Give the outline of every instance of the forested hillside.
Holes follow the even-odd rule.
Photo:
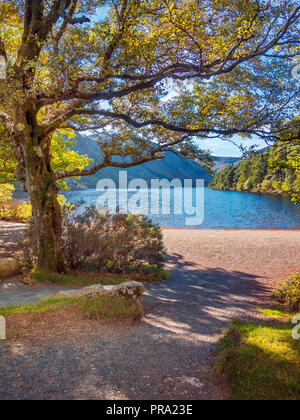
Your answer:
[[[217,173],[218,173],[223,170],[229,165],[233,165],[235,166],[239,163],[241,159],[238,157],[230,157],[216,156],[212,156],[214,160],[214,172]]]
[[[258,154],[246,160],[241,161],[237,166],[229,165],[222,171],[215,175],[210,185],[212,188],[222,190],[231,190],[252,192],[275,193],[285,193],[290,195],[295,202],[300,202],[300,142],[288,143],[281,142],[261,154]]]

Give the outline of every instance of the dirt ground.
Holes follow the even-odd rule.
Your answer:
[[[13,256],[19,250],[22,239],[25,226],[24,224],[15,223],[0,221],[0,258]]]
[[[257,318],[257,306],[271,304],[271,291],[285,277],[300,271],[300,231],[252,231],[174,230],[163,230],[169,257],[168,266],[172,276],[168,281],[150,284],[143,299],[145,315],[141,322],[121,321],[96,321],[86,320],[74,313],[67,314],[60,312],[49,314],[7,319],[12,336],[15,329],[20,333],[16,338],[0,343],[0,399],[191,399],[230,399],[230,393],[222,378],[216,375],[213,369],[216,359],[217,341],[233,318]],[[199,388],[182,381],[183,376],[197,378]]]

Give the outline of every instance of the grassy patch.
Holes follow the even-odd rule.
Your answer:
[[[267,317],[270,318],[278,320],[284,320],[288,322],[290,322],[293,317],[293,314],[288,310],[282,307],[278,306],[272,309],[260,309],[260,312]]]
[[[62,308],[67,308],[78,303],[79,299],[78,298],[56,297],[51,297],[34,305],[14,306],[5,307],[0,309],[0,316],[7,316],[20,314],[39,313],[41,314],[49,311],[53,311],[58,310]]]
[[[128,280],[127,276],[115,275],[111,274],[103,275],[98,275],[90,273],[59,274],[45,271],[40,271],[34,270],[31,274],[32,279],[41,283],[46,283],[85,287],[86,286],[90,286],[95,284],[110,285],[115,285],[120,284]]]
[[[134,280],[147,283],[147,282],[160,281],[170,278],[170,273],[163,269],[157,269],[155,270],[150,268],[142,271],[132,271],[128,274],[119,274],[107,273],[103,274],[89,273],[82,273],[60,274],[37,270],[33,270],[29,277],[33,280],[41,283],[56,284],[84,287],[96,284],[109,285],[117,285],[130,280]]]
[[[217,366],[218,372],[225,375],[232,389],[234,399],[241,400],[300,400],[300,341],[292,339],[292,324],[275,322],[255,324],[235,321],[225,336],[219,342],[219,356]]]
[[[88,315],[92,318],[97,318],[109,316],[117,317],[132,315],[138,316],[141,312],[141,307],[139,303],[129,299],[123,299],[119,297],[107,295],[109,296],[101,296],[94,298],[82,297],[78,298],[56,297],[49,298],[35,305],[19,306],[0,308],[0,315],[5,317],[13,315],[38,313],[39,314],[43,314],[47,312],[63,309],[77,308],[81,310],[84,315]]]
[[[153,282],[167,280],[171,277],[171,275],[167,270],[154,266],[146,266],[141,269],[136,271],[132,271],[129,275],[133,280],[144,282]]]
[[[91,318],[96,319],[104,317],[112,316],[116,317],[125,316],[139,316],[141,313],[141,307],[139,303],[134,301],[131,299],[124,299],[117,297],[100,296],[94,299],[86,299],[82,306],[83,313]]]

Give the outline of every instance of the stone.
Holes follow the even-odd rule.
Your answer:
[[[21,273],[21,267],[15,258],[1,258],[0,261],[0,279],[4,279]]]
[[[104,289],[107,294],[111,294],[114,290],[115,291],[118,286],[114,285],[106,285],[108,286],[104,286]]]
[[[182,376],[183,377],[178,377],[174,378],[170,377],[168,377],[163,381],[168,385],[170,385],[175,386],[176,382],[178,385],[178,383],[186,385],[190,385],[197,388],[201,388],[205,385],[202,383],[201,383],[199,379],[194,377]]]
[[[125,298],[130,298],[134,300],[140,300],[142,296],[142,295],[145,291],[145,287],[144,287],[143,283],[138,282],[134,281],[129,281],[121,284],[115,288],[112,293],[115,295]]]
[[[91,297],[111,295],[118,296],[126,298],[130,298],[137,301],[141,299],[141,297],[145,290],[145,288],[143,284],[139,282],[133,281],[125,282],[118,285],[111,285],[103,286],[99,284],[79,289],[71,290],[63,290],[56,294],[57,297],[85,297],[83,296]]]
[[[188,384],[190,385],[198,388],[202,388],[204,385],[205,384],[201,383],[199,379],[194,377],[191,377],[183,376],[176,379],[182,383]]]
[[[103,286],[99,284],[98,284],[96,285],[95,285],[79,289],[71,290],[65,290],[58,292],[56,296],[59,297],[85,297],[83,296],[94,297],[99,296],[107,294]]]

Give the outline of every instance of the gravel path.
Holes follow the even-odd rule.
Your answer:
[[[33,286],[28,286],[24,284],[19,281],[19,277],[15,277],[0,283],[0,307],[13,306],[28,305],[35,304],[42,300],[46,299],[56,294],[63,289],[74,289],[74,287],[54,286],[50,285],[50,286],[37,285]]]
[[[57,317],[52,330],[42,334],[44,321],[39,317],[35,318],[37,333],[31,337],[0,343],[0,399],[226,399],[231,396],[222,379],[214,375],[212,369],[215,362],[217,340],[233,318],[246,318],[255,316],[255,308],[269,295],[271,290],[282,278],[299,270],[300,252],[300,232],[280,231],[210,231],[164,230],[169,256],[169,268],[172,274],[171,279],[165,282],[149,286],[144,301],[145,315],[141,323],[110,324],[83,320],[74,321]],[[197,378],[203,385],[199,388],[182,382],[182,376]]]

